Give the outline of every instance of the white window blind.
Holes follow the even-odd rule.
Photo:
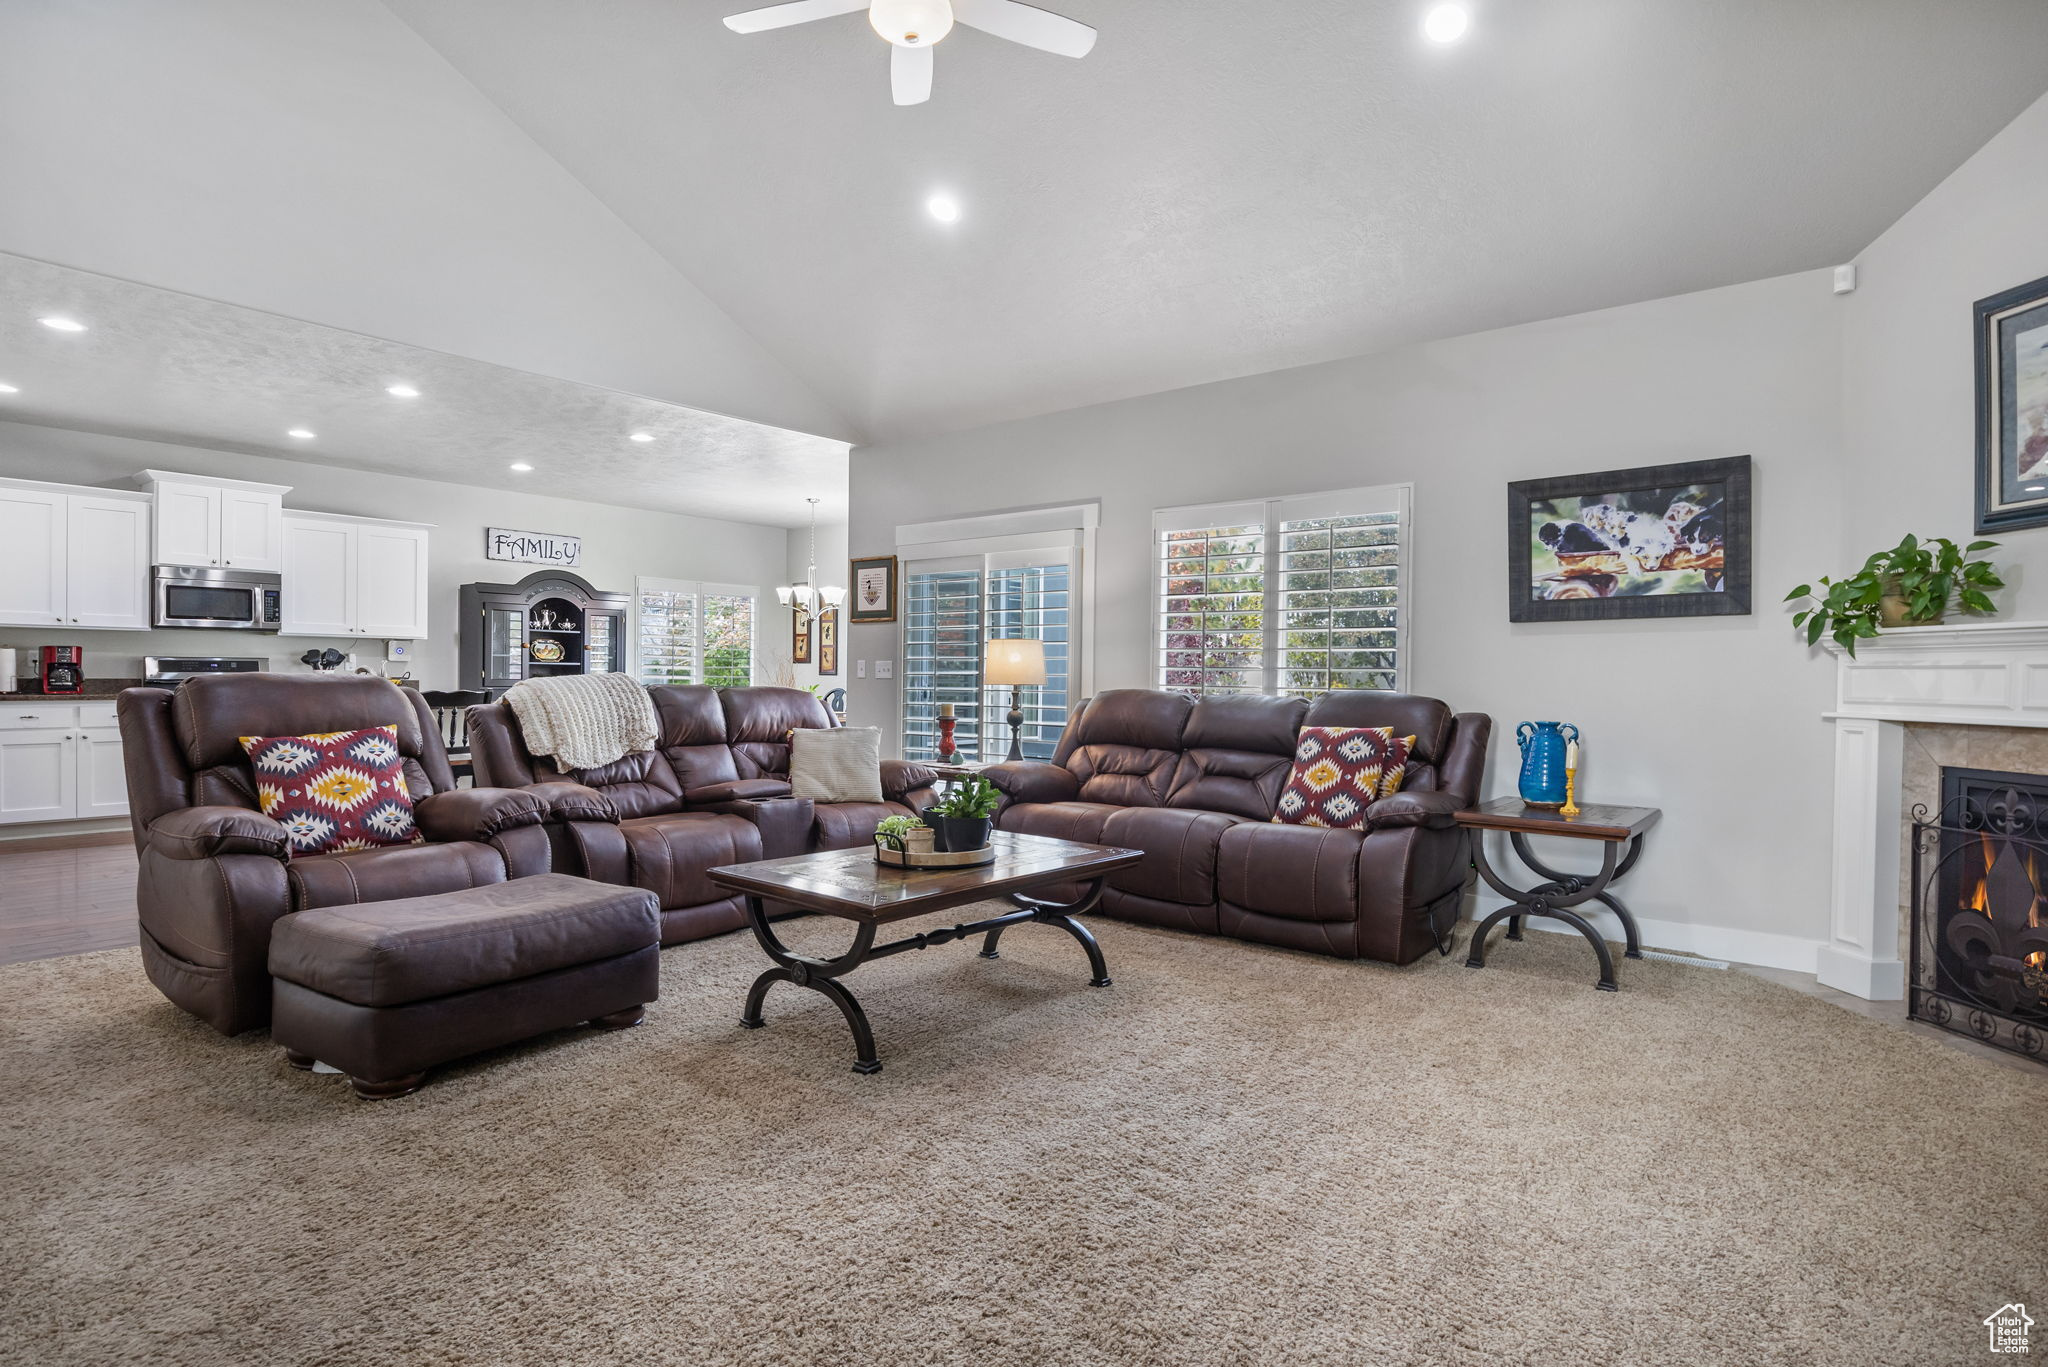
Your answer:
[[[714,686],[740,686],[752,682],[755,643],[754,618],[755,590],[750,587],[643,578],[636,581],[634,631],[637,678],[649,685],[705,683]]]
[[[911,760],[933,760],[940,756],[939,707],[951,703],[956,717],[955,744],[965,760],[1000,760],[1008,751],[1011,689],[982,683],[986,642],[992,639],[1038,639],[1045,643],[1047,683],[1021,690],[1025,721],[1018,734],[1026,756],[1050,759],[1069,711],[1075,669],[1077,552],[1071,545],[909,561],[904,570],[903,754]]]
[[[1158,580],[1156,675],[1160,687],[1193,694],[1248,692],[1309,696],[1336,689],[1400,690],[1405,686],[1405,584],[1408,488],[1397,486],[1224,505],[1160,510],[1155,516]]]

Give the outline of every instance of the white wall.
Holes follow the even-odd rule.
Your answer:
[[[1150,685],[1150,514],[1155,507],[1407,481],[1415,483],[1411,689],[1495,717],[1489,789],[1512,793],[1519,764],[1512,731],[1521,719],[1570,719],[1585,731],[1582,800],[1655,804],[1666,814],[1625,894],[1640,917],[1676,925],[1662,939],[1738,946],[1741,957],[1811,965],[1810,943],[1825,936],[1830,812],[1829,666],[1796,641],[1778,599],[1798,578],[1829,569],[1841,537],[1841,307],[1824,272],[1813,272],[1095,407],[923,441],[856,450],[853,457],[852,540],[866,554],[888,550],[897,524],[1039,503],[1101,502],[1095,635],[1098,688]],[[1755,611],[1750,617],[1516,625],[1506,620],[1505,483],[1516,479],[1746,454],[1755,457]],[[895,684],[850,680],[855,711],[895,728]],[[896,627],[866,626],[849,633],[854,659],[901,658]],[[1737,931],[1700,938],[1693,926]]]
[[[2048,98],[2044,96],[1859,255],[1860,289],[1846,300],[1844,419],[1849,465],[1843,491],[1849,514],[1843,564],[1858,563],[1872,551],[1891,546],[1906,532],[1970,540],[1974,523],[1974,376],[1972,303],[2048,275]],[[2004,615],[2025,620],[2048,619],[2048,527],[1995,534],[2001,546],[1990,554],[2005,568],[2010,590],[2001,596]]]
[[[787,561],[786,530],[546,496],[367,474],[335,467],[11,423],[0,423],[0,475],[132,489],[131,475],[153,468],[290,485],[287,507],[434,523],[431,539],[430,639],[420,643],[409,669],[426,689],[455,688],[459,586],[473,581],[515,582],[539,567],[488,561],[483,552],[487,525],[582,536],[584,562],[574,571],[601,589],[631,592],[636,575],[754,584],[770,599]],[[88,677],[138,677],[144,655],[187,654],[268,657],[281,669],[303,669],[296,658],[314,645],[356,652],[360,666],[383,672],[382,643],[201,630],[122,632],[0,627],[0,646],[83,645]],[[788,658],[788,634],[761,626],[756,641],[765,670]],[[389,666],[394,676],[409,666]]]
[[[389,10],[372,0],[70,0],[5,5],[0,38],[0,250],[511,366],[810,432],[847,437],[846,421],[660,256]]]

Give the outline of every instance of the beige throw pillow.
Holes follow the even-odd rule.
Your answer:
[[[880,729],[866,728],[800,729],[791,731],[790,781],[793,795],[827,803],[856,802],[879,803],[884,801],[880,775]]]

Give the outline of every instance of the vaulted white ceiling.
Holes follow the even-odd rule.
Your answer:
[[[961,27],[938,46],[932,102],[898,109],[887,95],[888,50],[859,14],[744,38],[718,23],[743,0],[387,0],[453,65],[870,439],[971,425],[1829,264],[1850,257],[2048,87],[2048,4],[2030,0],[1475,0],[1471,38],[1439,49],[1418,31],[1429,0],[1040,0],[1101,30],[1094,53],[1081,62],[1040,54]],[[920,210],[937,187],[957,195],[965,216],[945,229]]]
[[[1426,0],[1045,0],[1102,31],[1085,61],[1043,55],[961,28],[938,47],[935,98],[907,109],[889,103],[887,49],[858,15],[742,38],[718,20],[754,0],[71,0],[0,6],[0,250],[713,412],[857,441],[941,431],[1832,263],[1850,257],[2048,87],[2048,3],[2026,0],[1478,0],[1470,39],[1441,49],[1419,36]],[[948,228],[921,211],[935,189],[957,195],[965,214]]]

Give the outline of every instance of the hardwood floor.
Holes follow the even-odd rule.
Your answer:
[[[0,964],[134,945],[137,935],[134,893],[137,863],[132,843],[126,841],[75,848],[0,852]]]

